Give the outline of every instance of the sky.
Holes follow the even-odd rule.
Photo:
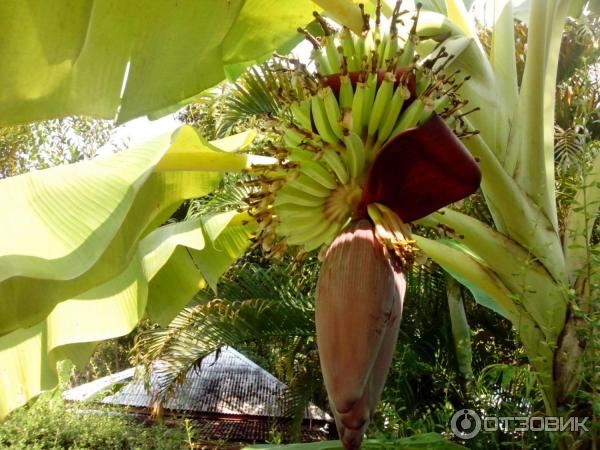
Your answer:
[[[130,146],[137,144],[163,133],[170,131],[174,131],[182,123],[176,119],[177,112],[163,117],[157,120],[150,120],[145,117],[138,118],[121,125],[114,130],[110,142],[99,150],[98,154],[102,154],[113,153],[115,144],[126,143]],[[473,5],[472,11],[483,23],[491,23],[490,16],[493,6],[493,0],[476,0]],[[294,53],[301,57],[309,54],[311,45],[304,41],[295,49]],[[512,0],[516,10],[528,0]]]
[[[108,143],[99,149],[98,155],[114,153],[115,146],[120,146],[126,144],[127,148],[148,140],[156,136],[176,129],[183,124],[176,118],[176,113],[162,117],[157,120],[150,120],[146,117],[141,117],[130,121],[115,128]]]

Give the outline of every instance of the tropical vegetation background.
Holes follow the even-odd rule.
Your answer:
[[[600,443],[600,407],[598,367],[600,312],[599,284],[600,223],[598,219],[600,134],[600,20],[598,2],[532,2],[531,8],[565,9],[565,27],[559,38],[556,85],[552,90],[554,110],[551,145],[558,235],[564,243],[572,215],[584,212],[587,237],[583,245],[586,259],[576,269],[570,284],[556,284],[568,310],[558,332],[575,338],[552,342],[578,361],[565,363],[567,376],[579,378],[549,401],[548,383],[523,336],[529,332],[515,323],[511,314],[500,315],[495,307],[484,307],[472,282],[439,265],[434,256],[424,264],[414,265],[408,274],[408,288],[399,340],[383,397],[367,435],[382,442],[433,431],[469,448],[596,448]],[[272,260],[260,245],[252,245],[211,283],[209,277],[190,302],[180,301],[182,311],[173,311],[173,320],[154,320],[160,315],[144,315],[129,334],[97,344],[89,362],[78,367],[61,362],[59,387],[11,413],[0,426],[0,448],[185,448],[193,445],[194,432],[188,420],[170,428],[160,424],[148,427],[117,415],[80,415],[82,408],[63,404],[59,390],[138,364],[150,365],[156,358],[167,362],[161,395],[168,396],[179,378],[208,354],[225,344],[234,346],[289,385],[294,393],[296,419],[308,401],[327,409],[315,340],[314,289],[320,266],[316,255],[299,256],[290,252]],[[278,80],[269,69],[270,59],[245,71],[231,61],[232,80],[215,84],[224,77],[205,76],[205,90],[177,112],[178,120],[195,128],[208,142],[256,129],[258,134],[244,152],[261,155],[265,143],[276,138],[271,131],[272,120],[286,115],[286,106],[278,94]],[[13,117],[29,117],[37,122],[19,119],[12,125],[5,119],[0,130],[0,178],[5,178],[58,165],[93,159],[98,149],[110,141],[115,122],[81,115],[48,119],[62,115],[21,109]],[[582,434],[502,431],[481,434],[465,443],[450,433],[450,417],[462,407],[497,416],[531,416],[552,413],[564,416],[590,417],[590,431]],[[158,217],[163,224],[181,223],[244,208],[248,192],[246,173],[228,173],[208,183],[211,187],[162,212]],[[515,82],[523,92],[533,83],[526,61],[540,47],[530,33],[531,21],[510,18],[510,32],[480,23],[473,29],[483,52],[492,58],[513,58]],[[514,238],[509,224],[501,231],[493,199],[497,192],[487,186],[452,208]],[[516,304],[543,310],[544,305],[527,286],[510,294]],[[446,238],[446,230],[419,223],[414,232],[428,239]],[[145,113],[136,97],[123,107],[121,121]],[[426,7],[453,17],[452,6],[462,2],[429,1]],[[127,142],[112,142],[115,153],[125,150]],[[499,43],[499,36],[513,36],[511,44]],[[155,117],[175,109],[162,110],[153,104]],[[3,323],[0,339],[11,333]],[[557,384],[564,381],[557,372],[551,374]],[[340,20],[348,17],[338,12],[331,17]],[[543,260],[534,247],[535,263]],[[315,2],[326,10],[331,2]],[[310,13],[315,5],[300,5]],[[475,7],[487,2],[464,2]],[[542,66],[552,65],[551,54]],[[201,444],[219,448],[219,442]],[[256,60],[268,52],[255,52]],[[517,115],[525,124],[532,119]],[[292,37],[283,47],[290,50]],[[535,204],[543,211],[543,201]]]

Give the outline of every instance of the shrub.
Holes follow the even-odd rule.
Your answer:
[[[44,394],[36,401],[25,407],[19,409],[9,416],[5,422],[0,425],[0,448],[31,450],[52,449],[158,449],[174,449],[189,448],[185,429],[180,426],[169,427],[161,424],[146,425],[120,410],[83,404],[79,405],[65,404],[58,394]]]

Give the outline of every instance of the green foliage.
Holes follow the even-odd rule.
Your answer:
[[[98,149],[109,142],[114,125],[111,121],[80,117],[50,120],[22,125],[17,125],[0,128],[0,178],[16,175],[34,170],[43,169],[61,164],[68,164],[94,157]],[[116,142],[115,146],[117,150],[121,149],[122,143]]]
[[[361,448],[365,450],[393,449],[398,450],[458,450],[466,448],[458,444],[447,441],[443,436],[435,433],[428,433],[422,435],[399,439],[368,439],[362,442]],[[246,447],[242,450],[262,449],[269,450],[341,450],[342,448],[340,441],[325,441],[303,444],[281,445],[257,445]]]
[[[7,420],[0,425],[0,448],[19,450],[53,450],[66,449],[81,450],[104,449],[108,450],[127,449],[181,449],[187,446],[187,435],[185,429],[180,425],[170,427],[157,423],[148,426],[135,419],[134,416],[128,416],[126,410],[113,410],[109,408],[83,404],[79,405],[65,404],[57,394],[45,394],[33,403],[11,414]]]
[[[265,59],[275,50],[287,53],[300,39],[300,35],[288,31],[311,22],[314,5],[310,0],[272,0],[182,1],[174,8],[167,7],[161,0],[146,1],[140,10],[137,4],[113,0],[97,4],[91,1],[71,2],[67,0],[37,1],[30,3],[13,0],[0,3],[4,34],[0,50],[0,66],[2,70],[0,89],[0,124],[14,124],[78,114],[85,114],[112,119],[118,114],[120,122],[173,107],[226,78],[235,78],[247,66]]]
[[[261,154],[263,148],[270,145],[270,141],[279,138],[268,131],[273,124],[273,119],[286,117],[287,112],[286,108],[291,101],[290,94],[293,90],[290,79],[280,71],[281,64],[285,64],[285,60],[280,57],[276,57],[259,66],[253,66],[241,75],[235,83],[223,82],[213,89],[194,98],[194,102],[187,106],[178,116],[181,121],[197,128],[201,134],[210,139],[222,138],[236,132],[240,132],[250,129],[260,129],[261,132],[251,147],[251,152]]]
[[[184,123],[195,127],[208,139],[217,139],[219,136],[217,132],[218,122],[222,105],[223,92],[227,83],[221,83],[218,87],[205,92],[194,98],[193,102],[185,107],[177,116],[180,121]]]
[[[243,200],[254,190],[243,182],[249,178],[235,174],[226,174],[217,189],[205,196],[201,198],[191,200],[186,207],[185,219],[189,219],[207,216],[214,214],[243,208],[246,204]]]
[[[463,294],[472,337],[472,365],[475,379],[466,379],[459,369],[459,362],[453,342],[446,293],[446,277],[438,265],[413,267],[408,276],[407,293],[400,335],[395,356],[382,399],[382,403],[374,419],[368,435],[394,438],[429,432],[451,432],[449,427],[450,419],[454,412],[465,407],[475,407],[490,414],[495,413],[502,386],[498,380],[490,376],[484,377],[491,367],[503,364],[521,366],[527,371],[530,367],[523,365],[525,357],[509,322],[487,309],[477,305],[467,291],[463,289]],[[535,385],[535,389],[525,392],[510,391],[512,396],[506,402],[513,406],[522,401],[531,402],[531,398],[539,397],[539,386]],[[480,437],[483,443],[495,443],[496,437]],[[512,441],[509,435],[502,442]],[[535,408],[541,404],[536,401]]]
[[[223,82],[217,87],[195,98],[193,103],[189,105],[179,115],[180,120],[201,130],[204,135],[211,138],[221,138],[235,132],[263,125],[271,118],[282,114],[284,107],[290,102],[282,95],[292,90],[291,81],[273,67],[274,61],[251,67],[239,77],[235,83]]]
[[[297,431],[305,407],[310,400],[321,405],[326,405],[314,339],[315,328],[312,296],[317,271],[316,260],[311,258],[296,266],[292,259],[266,266],[250,261],[238,263],[221,281],[218,287],[219,297],[215,299],[210,291],[199,292],[196,302],[185,309],[165,329],[155,328],[140,335],[134,352],[136,363],[150,366],[152,362],[160,359],[164,364],[157,368],[160,382],[154,393],[157,400],[161,401],[173,394],[178,382],[182,381],[189,370],[195,366],[206,356],[226,344],[250,354],[252,358],[287,384],[292,389],[286,405],[289,414],[296,419],[294,425]]]
[[[4,335],[0,337],[0,360],[7,369],[0,382],[0,417],[41,391],[53,387],[56,382],[55,366],[57,361],[68,358],[81,365],[89,356],[97,341],[130,333],[146,312],[155,320],[167,323],[204,283],[216,285],[216,280],[246,248],[252,227],[238,217],[236,212],[159,227],[184,199],[197,197],[214,190],[221,178],[219,171],[248,165],[248,156],[231,151],[247,143],[247,135],[228,138],[219,142],[228,151],[222,151],[200,138],[191,127],[183,127],[172,141],[169,133],[126,152],[43,172],[35,172],[2,180],[7,187],[0,199],[3,206],[16,205],[11,216],[3,216],[3,230],[7,233],[16,227],[30,238],[16,242],[3,241],[3,280],[0,284],[0,303],[10,303],[15,295],[25,295],[28,301],[14,302],[26,316],[16,320],[19,313],[12,307],[5,308],[0,323]],[[44,208],[38,211],[20,207],[32,198],[44,198]],[[64,207],[77,199],[87,207],[83,209]],[[13,389],[16,385],[26,386],[27,398]],[[171,170],[173,164],[188,165],[185,172]],[[12,245],[23,246],[21,252],[12,249]],[[184,246],[194,249],[186,252]]]

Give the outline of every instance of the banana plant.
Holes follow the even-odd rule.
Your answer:
[[[75,113],[111,116],[119,109],[121,120],[170,107],[277,49],[285,53],[298,38],[288,24],[319,23],[300,31],[312,45],[316,73],[292,58],[282,58],[277,70],[291,79],[289,119],[273,124],[282,139],[266,150],[274,158],[258,160],[233,151],[247,143],[246,135],[210,145],[186,127],[169,137],[113,157],[0,181],[0,205],[15,214],[2,218],[3,239],[0,245],[0,416],[53,384],[53,366],[58,359],[83,360],[97,340],[128,332],[144,312],[168,311],[161,318],[166,323],[203,282],[215,287],[219,275],[248,245],[251,231],[274,258],[294,245],[307,252],[318,249],[324,261],[317,297],[317,327],[325,381],[345,448],[357,448],[384,384],[401,314],[405,266],[419,260],[418,248],[473,292],[477,300],[510,320],[518,332],[537,375],[549,415],[568,402],[580,379],[580,355],[587,350],[576,334],[574,308],[585,308],[598,290],[593,280],[591,234],[600,201],[600,156],[595,161],[564,223],[558,221],[554,188],[553,143],[554,90],[562,26],[574,0],[532,0],[525,74],[519,86],[515,67],[512,5],[508,0],[496,0],[491,54],[486,55],[462,1],[429,2],[437,11],[407,12],[385,1],[362,6],[346,0],[315,0],[342,28],[311,12],[315,5],[308,2],[272,2],[268,20],[256,9],[261,2],[189,2],[164,14],[161,1],[149,4],[143,15],[121,2],[82,3],[76,8],[51,8],[67,11],[69,25],[62,36],[52,20],[35,20],[50,6],[3,2],[0,16],[14,19],[0,48],[5,75],[0,96],[0,121],[14,123]],[[184,199],[209,193],[223,171],[251,171],[256,188],[244,212],[233,211],[192,224],[160,226]],[[492,227],[446,206],[477,189],[481,177],[481,189],[495,222]],[[444,241],[411,234],[407,221],[444,231]],[[364,353],[355,356],[343,341],[365,337]],[[165,39],[165,30],[177,29],[175,44]],[[113,33],[110,24],[136,18]],[[203,52],[192,65],[187,62],[198,48]],[[115,320],[95,321],[111,310]],[[80,93],[96,92],[95,102]],[[357,326],[349,331],[343,317]],[[170,300],[175,282],[179,293]],[[106,67],[106,78],[96,75]]]
[[[466,119],[481,132],[464,143],[479,160],[483,176],[482,189],[493,217],[495,227],[489,227],[474,219],[449,209],[435,213],[426,219],[428,226],[445,226],[453,241],[451,248],[425,238],[415,237],[420,247],[457,279],[492,300],[497,311],[510,319],[519,333],[541,385],[548,414],[556,414],[558,405],[564,405],[578,384],[580,371],[575,361],[584,349],[573,333],[573,305],[588,303],[594,287],[585,270],[591,267],[591,228],[598,211],[597,197],[600,193],[596,184],[600,173],[600,159],[596,158],[591,171],[576,198],[565,222],[559,225],[554,188],[553,140],[555,82],[562,26],[571,2],[532,2],[529,28],[528,51],[522,83],[518,87],[514,60],[512,8],[510,2],[496,2],[492,47],[489,61],[483,58],[472,26],[457,4],[451,14],[452,2],[447,2],[450,19],[460,24],[464,34],[472,36],[469,44],[459,43],[462,38],[457,38],[455,52],[474,55],[478,78],[474,83],[465,83],[463,95],[481,110]],[[458,57],[453,67],[465,67],[466,62]],[[495,95],[481,95],[486,87]]]

